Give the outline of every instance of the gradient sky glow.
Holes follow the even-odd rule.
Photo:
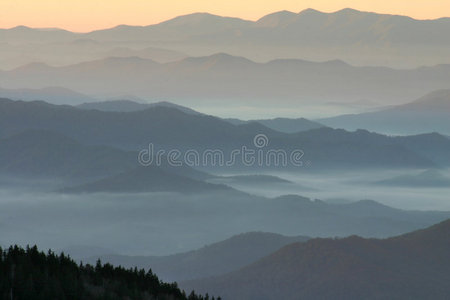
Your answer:
[[[255,20],[269,13],[282,10],[297,12],[307,8],[312,8],[326,12],[331,12],[348,7],[360,10],[373,12],[406,15],[419,19],[433,19],[443,17],[450,17],[450,0],[312,0],[175,0],[28,0],[0,0],[0,28],[10,28],[19,25],[25,25],[31,27],[57,27],[82,32],[111,27],[121,24],[138,25],[147,25],[157,23],[181,15],[197,12],[207,12],[224,16],[240,17],[244,19]]]

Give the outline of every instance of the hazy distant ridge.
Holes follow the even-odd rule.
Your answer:
[[[65,51],[72,51],[75,57],[82,58],[93,57],[91,53],[86,53],[86,45],[92,48],[91,52],[104,52],[103,57],[124,54],[168,61],[181,56],[187,52],[198,56],[222,51],[235,55],[244,56],[261,61],[284,57],[314,60],[329,60],[338,58],[360,65],[386,65],[407,67],[445,63],[450,63],[447,53],[450,45],[450,39],[447,33],[450,31],[450,18],[444,18],[433,20],[417,20],[404,16],[380,14],[359,11],[352,9],[345,9],[332,13],[324,13],[310,8],[299,13],[283,11],[269,14],[256,21],[248,21],[236,18],[223,17],[205,13],[196,13],[178,17],[158,24],[145,26],[135,26],[121,25],[116,27],[82,34],[59,30],[46,30],[34,29],[22,26],[10,29],[0,29],[0,39],[8,43],[4,51],[12,59],[25,60],[12,54],[16,48],[10,45],[18,44],[28,52],[28,48],[21,45],[28,43],[49,44],[59,43],[64,46],[54,47],[52,52],[61,55],[60,61],[64,61],[61,48]],[[133,51],[131,46],[123,50],[113,50],[123,46],[139,44],[146,48],[163,47],[157,51]],[[46,54],[45,47],[39,47],[39,52],[33,54],[42,57],[42,61],[55,59]],[[113,46],[107,47],[108,42]]]

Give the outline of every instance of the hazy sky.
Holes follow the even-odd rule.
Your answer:
[[[431,19],[443,17],[450,17],[450,0],[308,0],[188,0],[49,0],[0,0],[0,28],[8,28],[20,25],[24,25],[32,27],[58,27],[76,31],[87,31],[115,26],[119,24],[140,25],[147,25],[157,23],[176,16],[196,12],[207,12],[220,15],[238,17],[246,19],[255,20],[266,14],[277,11],[286,10],[297,12],[307,8],[313,8],[321,11],[330,12],[349,7],[360,10],[384,13],[407,15],[419,19]]]

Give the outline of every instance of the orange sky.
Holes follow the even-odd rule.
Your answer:
[[[384,13],[407,15],[419,19],[433,19],[443,17],[450,17],[450,0],[312,0],[161,0],[157,1],[153,0],[0,0],[0,28],[8,28],[20,25],[24,25],[32,27],[56,27],[68,29],[74,31],[88,31],[96,29],[107,28],[121,24],[138,25],[147,25],[157,23],[176,16],[196,12],[208,12],[219,15],[239,17],[246,19],[255,20],[266,14],[281,10],[287,10],[298,12],[306,8],[313,8],[321,11],[330,12],[349,7],[360,10]]]

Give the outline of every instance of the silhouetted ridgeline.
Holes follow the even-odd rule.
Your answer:
[[[159,277],[166,281],[170,282],[174,281],[178,282],[195,279],[199,279],[214,276],[222,275],[241,268],[255,262],[287,245],[291,244],[295,242],[307,241],[310,237],[302,236],[286,236],[274,233],[260,232],[250,232],[232,236],[234,237],[212,244],[208,245],[196,250],[165,256],[137,256],[115,255],[104,255],[100,256],[101,260],[117,266],[145,268],[144,269],[150,268],[157,273]],[[99,255],[86,258],[82,258],[82,262],[93,263],[99,259]]]
[[[151,271],[145,272],[144,270],[132,269],[127,270],[121,267],[114,267],[108,264],[102,265],[99,260],[95,267],[90,265],[78,265],[69,257],[63,254],[57,255],[50,251],[46,254],[38,251],[37,247],[23,249],[15,245],[4,252],[0,247],[0,299],[7,299],[27,300],[40,299],[140,299],[162,299],[173,300],[178,299],[201,300],[210,299],[208,295],[204,297],[197,295],[193,292],[188,296],[178,288],[176,283],[163,283]]]
[[[450,165],[448,154],[450,150],[450,139],[436,133],[413,136],[395,137],[377,134],[362,130],[350,132],[328,128],[320,128],[293,134],[288,134],[275,131],[257,123],[246,124],[237,126],[213,116],[187,114],[177,109],[165,107],[156,107],[141,111],[129,112],[106,112],[94,110],[84,110],[69,106],[52,105],[44,102],[28,102],[0,99],[0,138],[5,140],[0,144],[4,160],[8,162],[17,162],[19,152],[26,158],[36,157],[34,165],[40,156],[48,156],[49,151],[41,144],[41,153],[35,153],[33,147],[27,150],[31,153],[26,153],[23,144],[28,144],[33,140],[23,133],[30,130],[55,131],[66,138],[58,147],[64,146],[68,137],[86,146],[109,146],[123,150],[138,151],[148,148],[149,143],[155,144],[155,149],[174,149],[183,150],[192,149],[200,151],[207,149],[220,149],[229,154],[232,150],[244,146],[251,146],[255,135],[263,133],[270,138],[270,149],[283,149],[289,152],[300,147],[306,153],[302,160],[313,162],[312,167],[318,169],[344,168],[348,169],[363,168],[419,168],[426,169]],[[78,146],[75,150],[79,149],[77,157],[98,156],[94,153],[81,155],[82,150],[105,151],[102,166],[117,165],[108,163],[112,159],[119,162],[118,153],[112,149],[88,149]],[[125,163],[122,159],[131,159],[136,162],[134,153],[121,153],[125,156],[119,160]],[[62,138],[51,137],[54,144]],[[10,149],[5,149],[3,143],[11,144]],[[30,136],[36,138],[35,133]]]
[[[149,59],[159,62],[170,62],[177,61],[186,56],[186,52],[194,56],[210,53],[224,52],[260,61],[266,61],[282,57],[298,58],[316,61],[324,61],[338,58],[357,65],[379,65],[406,68],[450,62],[448,54],[450,22],[448,17],[435,20],[418,20],[405,16],[397,16],[359,11],[348,8],[330,13],[326,13],[311,9],[295,12],[283,11],[271,13],[255,21],[249,21],[231,17],[223,17],[206,13],[195,13],[176,17],[158,24],[143,26],[120,25],[113,28],[84,33],[77,33],[59,29],[49,30],[19,26],[8,29],[0,29],[0,40],[6,44],[0,50],[0,57],[9,59],[2,59],[0,69],[10,69],[29,63],[38,61],[53,65],[68,65],[82,61],[110,57],[137,57]],[[24,45],[34,45],[33,55],[19,55],[25,50]],[[135,49],[136,45],[140,45],[140,49]]]
[[[450,135],[450,125],[448,121],[450,117],[450,89],[431,92],[412,102],[387,108],[380,111],[357,114],[348,114],[319,120],[322,124],[335,128],[342,128],[348,130],[354,130],[362,128],[372,131],[397,135],[414,134],[433,132],[438,132],[445,135]]]
[[[162,64],[150,60],[137,57],[110,57],[56,67],[41,63],[31,63],[12,70],[0,71],[0,79],[3,88],[11,90],[19,87],[37,90],[50,86],[58,86],[87,95],[99,95],[103,94],[116,95],[131,94],[141,98],[182,100],[191,99],[208,104],[223,105],[223,99],[227,99],[227,105],[238,105],[243,100],[252,105],[265,105],[276,102],[278,107],[293,107],[299,103],[355,102],[363,99],[388,105],[405,103],[411,99],[430,91],[448,88],[450,65],[436,65],[424,68],[404,69],[353,66],[339,60],[316,62],[297,59],[276,59],[262,64],[243,57],[217,53],[212,55],[200,57],[190,57],[179,61]],[[9,92],[6,96],[17,96]]]
[[[224,299],[237,300],[261,299],[268,300],[328,299],[332,300],[365,299],[449,299],[450,291],[450,219],[430,227],[399,236],[386,239],[366,239],[356,236],[340,239],[314,239],[301,243],[293,243],[258,261],[239,270],[220,276],[201,279],[182,283],[183,287],[220,294]]]

